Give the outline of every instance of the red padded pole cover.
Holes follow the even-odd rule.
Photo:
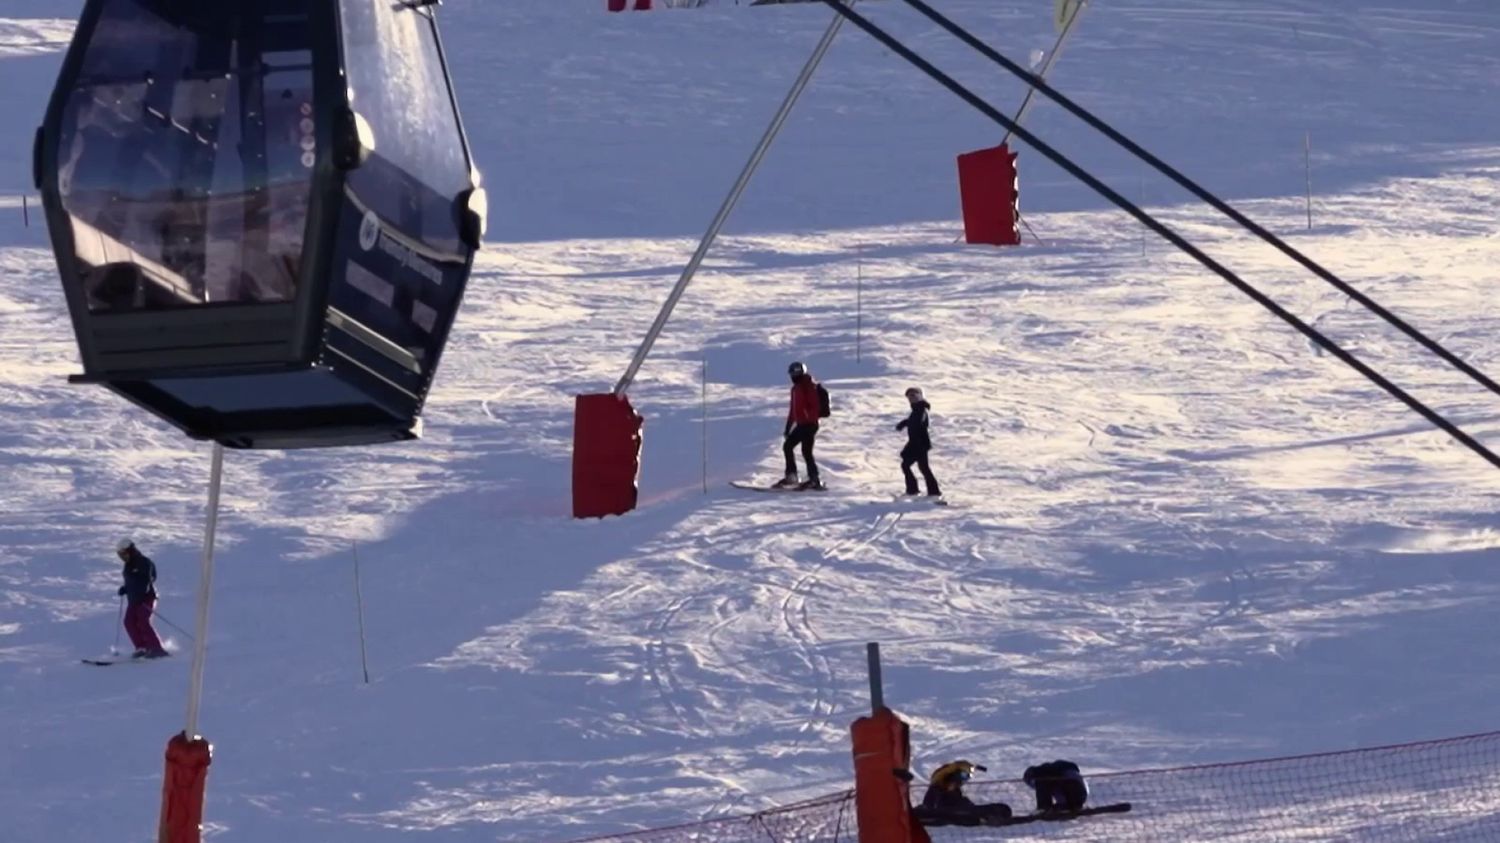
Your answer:
[[[1019,245],[1018,180],[1015,155],[1004,144],[995,147],[958,155],[959,179],[966,240],[969,244]]]
[[[211,764],[212,748],[208,741],[200,737],[190,739],[182,732],[170,739],[165,754],[166,761],[158,836],[158,843],[200,843],[202,818],[208,768]]]
[[[609,393],[577,396],[575,406],[575,431],[572,471],[573,514],[575,518],[600,517],[623,514],[634,509],[637,502],[642,440],[643,418],[633,410],[627,397]]]
[[[874,715],[856,720],[851,726],[856,789],[855,799],[860,843],[930,843],[924,828],[913,820],[910,813],[909,786],[904,774],[909,768],[909,728],[890,708],[881,707]]]

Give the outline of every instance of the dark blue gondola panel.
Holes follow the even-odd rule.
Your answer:
[[[477,239],[478,180],[463,139],[457,109],[448,82],[435,24],[427,10],[398,3],[344,0],[340,4],[340,22],[350,113],[360,150],[344,182],[329,293],[327,363],[357,378],[363,374],[371,391],[384,382],[390,401],[420,402],[444,346],[468,276]]]
[[[37,141],[36,172],[85,371],[76,380],[103,384],[196,436],[240,447],[289,447],[376,442],[412,438],[484,227],[483,195],[464,140],[430,5],[383,0],[88,0]]]

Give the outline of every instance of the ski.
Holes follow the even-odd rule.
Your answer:
[[[84,658],[80,659],[81,663],[93,666],[106,666],[125,663],[140,663],[160,660],[169,656],[160,656],[153,658],[142,657],[138,658],[128,655],[121,655],[121,656],[102,658]]]

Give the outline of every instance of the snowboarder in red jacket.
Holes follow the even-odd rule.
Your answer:
[[[819,425],[821,403],[817,385],[803,363],[794,361],[787,369],[792,383],[790,394],[790,407],[785,426],[783,450],[785,458],[785,477],[774,486],[778,487],[794,487],[800,490],[821,490],[825,488],[820,479],[813,452]],[[809,479],[800,482],[793,452],[800,446]]]
[[[132,540],[124,539],[117,544],[117,554],[123,563],[124,584],[118,589],[118,594],[126,599],[127,607],[124,617],[124,626],[135,648],[132,658],[160,658],[168,655],[152,625],[151,620],[157,596],[154,585],[156,578],[156,568],[153,562],[136,548]]]

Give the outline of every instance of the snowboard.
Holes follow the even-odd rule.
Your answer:
[[[952,503],[943,496],[930,496],[923,494],[914,495],[898,494],[891,496],[896,503],[905,503],[913,505],[950,506]]]
[[[800,489],[793,487],[778,486],[767,483],[761,484],[744,481],[731,481],[730,486],[740,489],[752,491],[774,493],[791,493],[821,491],[827,491],[826,487],[822,489]]]
[[[1071,812],[1065,811],[1038,813],[1027,815],[1014,816],[989,823],[989,825],[1004,826],[1030,823],[1039,821],[1050,822],[1065,821],[1089,816],[1113,813],[1124,813],[1132,810],[1132,804],[1128,802],[1122,802],[1093,807],[1087,807],[1080,810]]]

